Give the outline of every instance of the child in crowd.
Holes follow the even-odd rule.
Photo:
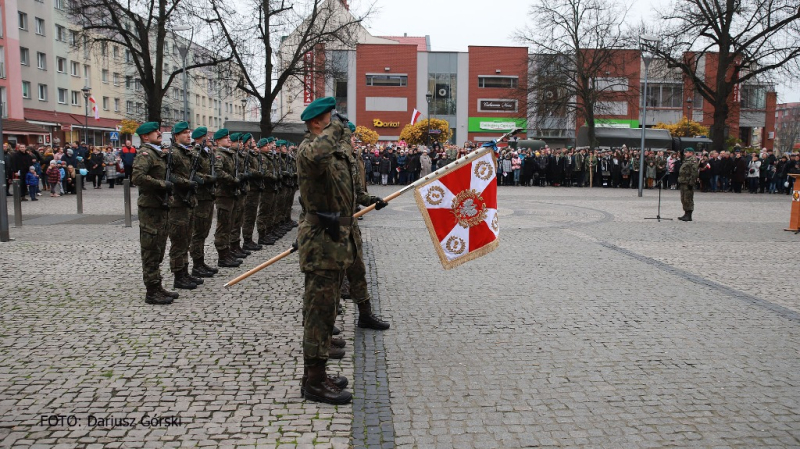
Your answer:
[[[651,160],[646,168],[646,184],[648,189],[652,189],[655,185],[656,171],[656,167],[654,162]]]
[[[46,172],[47,177],[49,185],[50,185],[51,197],[59,197],[60,195],[57,190],[61,184],[61,178],[60,169],[57,165],[57,161],[52,160]]]
[[[36,196],[39,186],[39,176],[37,175],[35,167],[31,166],[27,174],[25,179],[29,194],[32,201],[38,201],[38,197],[37,199]]]

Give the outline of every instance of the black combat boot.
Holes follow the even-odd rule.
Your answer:
[[[341,333],[340,329],[335,326],[333,326],[332,335],[339,335]]]
[[[238,248],[238,245],[231,245],[229,249],[229,253],[234,257],[238,259],[244,259],[248,255]]]
[[[197,277],[190,275],[188,271],[188,267],[184,267],[183,272],[183,276],[188,279],[192,282],[199,286],[203,284],[204,282],[202,278]]]
[[[329,358],[332,359],[342,359],[345,355],[346,353],[344,349],[332,346],[330,347],[329,348]]]
[[[336,386],[327,375],[325,369],[325,361],[313,363],[309,363],[307,367],[308,376],[304,387],[304,395],[306,400],[337,405],[343,405],[351,402],[352,398],[352,394],[346,390]]]
[[[347,378],[343,376],[339,376],[330,374],[325,375],[330,381],[333,385],[340,389],[346,388],[349,382]],[[308,368],[307,365],[304,369],[304,373],[301,380],[301,397],[304,397],[305,393],[305,385],[307,381],[308,375]]]
[[[173,299],[178,299],[180,295],[176,292],[169,291],[163,288],[164,287],[160,284],[159,283],[158,287],[162,295],[169,297]]]
[[[263,249],[263,247],[259,244],[255,243],[252,239],[245,239],[244,244],[242,247],[244,250],[253,251],[259,251]]]
[[[683,216],[679,217],[678,216],[678,220],[685,221],[692,221],[692,211],[685,211],[685,213]]]
[[[334,347],[339,348],[343,348],[347,345],[346,344],[345,340],[342,338],[338,338],[332,337],[331,340],[331,346]]]
[[[386,330],[390,328],[390,324],[381,320],[373,314],[369,298],[368,300],[358,303],[357,304],[359,311],[358,327],[379,330]]]
[[[151,285],[146,287],[146,292],[145,303],[155,305],[165,305],[173,303],[173,298],[167,296],[162,293],[159,285]]]
[[[219,251],[219,255],[218,264],[221,267],[230,267],[234,268],[240,266],[243,262],[233,256],[229,249]]]
[[[191,290],[197,288],[197,284],[193,282],[186,276],[185,276],[183,271],[179,271],[174,273],[175,279],[174,277],[174,282],[173,287],[177,289],[187,289]]]
[[[208,272],[209,272],[213,275],[218,273],[218,268],[212,267],[208,265],[204,262],[204,258],[198,259],[198,262],[199,260],[201,266]]]
[[[193,277],[208,278],[212,277],[214,273],[207,270],[204,266],[201,261],[195,260],[193,262],[193,266],[191,274]]]
[[[267,234],[265,233],[259,233],[259,237],[257,241],[257,244],[260,245],[268,245],[267,240]]]
[[[290,219],[289,222],[291,226],[291,228],[295,228],[298,227],[298,222]]]

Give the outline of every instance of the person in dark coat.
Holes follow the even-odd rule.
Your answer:
[[[392,164],[388,153],[384,152],[379,161],[379,170],[381,178],[381,185],[387,185],[391,171]]]
[[[91,180],[95,189],[100,189],[102,184],[102,179],[105,165],[104,162],[104,156],[99,147],[93,147],[93,151],[86,162],[86,164],[88,171],[88,176]]]
[[[734,158],[732,166],[733,168],[732,176],[733,190],[736,193],[742,193],[742,187],[746,179],[747,175],[747,163],[743,157],[742,159],[742,153],[737,151]]]

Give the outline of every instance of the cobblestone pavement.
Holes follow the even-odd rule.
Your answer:
[[[494,253],[449,271],[442,271],[411,195],[405,195],[362,221],[369,282],[376,308],[393,326],[383,333],[353,329],[352,306],[339,323],[355,354],[344,359],[338,369],[354,381],[354,406],[336,407],[304,403],[296,393],[301,367],[299,314],[301,283],[295,257],[229,290],[220,286],[240,270],[230,270],[164,309],[144,306],[138,257],[138,230],[114,225],[26,225],[10,232],[17,241],[0,246],[4,270],[0,275],[0,438],[5,446],[28,447],[173,446],[500,448],[533,447],[800,447],[800,286],[795,279],[793,258],[800,252],[800,237],[782,230],[788,223],[789,199],[783,195],[696,194],[695,222],[643,220],[656,215],[656,193],[612,189],[500,188],[501,245]],[[181,427],[42,426],[42,414],[109,417],[181,416]],[[83,204],[89,214],[121,217],[121,192],[90,190]],[[68,197],[23,204],[26,217],[74,214],[74,200]],[[665,190],[662,217],[681,215],[677,192]],[[251,267],[289,245],[291,234],[279,244],[248,259],[242,268]],[[373,194],[386,195],[394,188],[370,187]]]

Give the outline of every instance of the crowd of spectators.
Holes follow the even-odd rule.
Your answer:
[[[564,148],[552,149],[546,146],[538,150],[506,148],[497,150],[497,179],[500,186],[582,187],[623,188],[638,189],[640,166],[640,152],[636,149],[623,148],[598,150]],[[800,174],[800,154],[778,156],[765,149],[752,153],[736,147],[730,151],[696,151],[700,173],[695,186],[702,192],[767,193],[774,194],[791,192],[793,179],[789,174]],[[450,145],[429,147],[424,146],[362,145],[360,149],[367,175],[367,182],[376,185],[406,185],[474,150],[474,146],[468,143],[461,147]],[[682,160],[677,152],[650,150],[645,152],[644,189],[658,188],[675,189]]]
[[[88,145],[83,142],[73,142],[66,146],[30,146],[23,144],[12,146],[6,142],[3,146],[4,158],[6,166],[6,174],[7,194],[11,194],[12,181],[16,179],[20,180],[22,199],[36,201],[41,192],[49,190],[51,197],[58,197],[63,195],[76,193],[78,176],[84,176],[86,183],[91,183],[94,189],[101,189],[104,181],[110,189],[121,183],[123,178],[129,177],[135,151],[128,141],[124,147],[117,149],[109,145],[105,147]],[[85,183],[82,188],[86,190]]]

